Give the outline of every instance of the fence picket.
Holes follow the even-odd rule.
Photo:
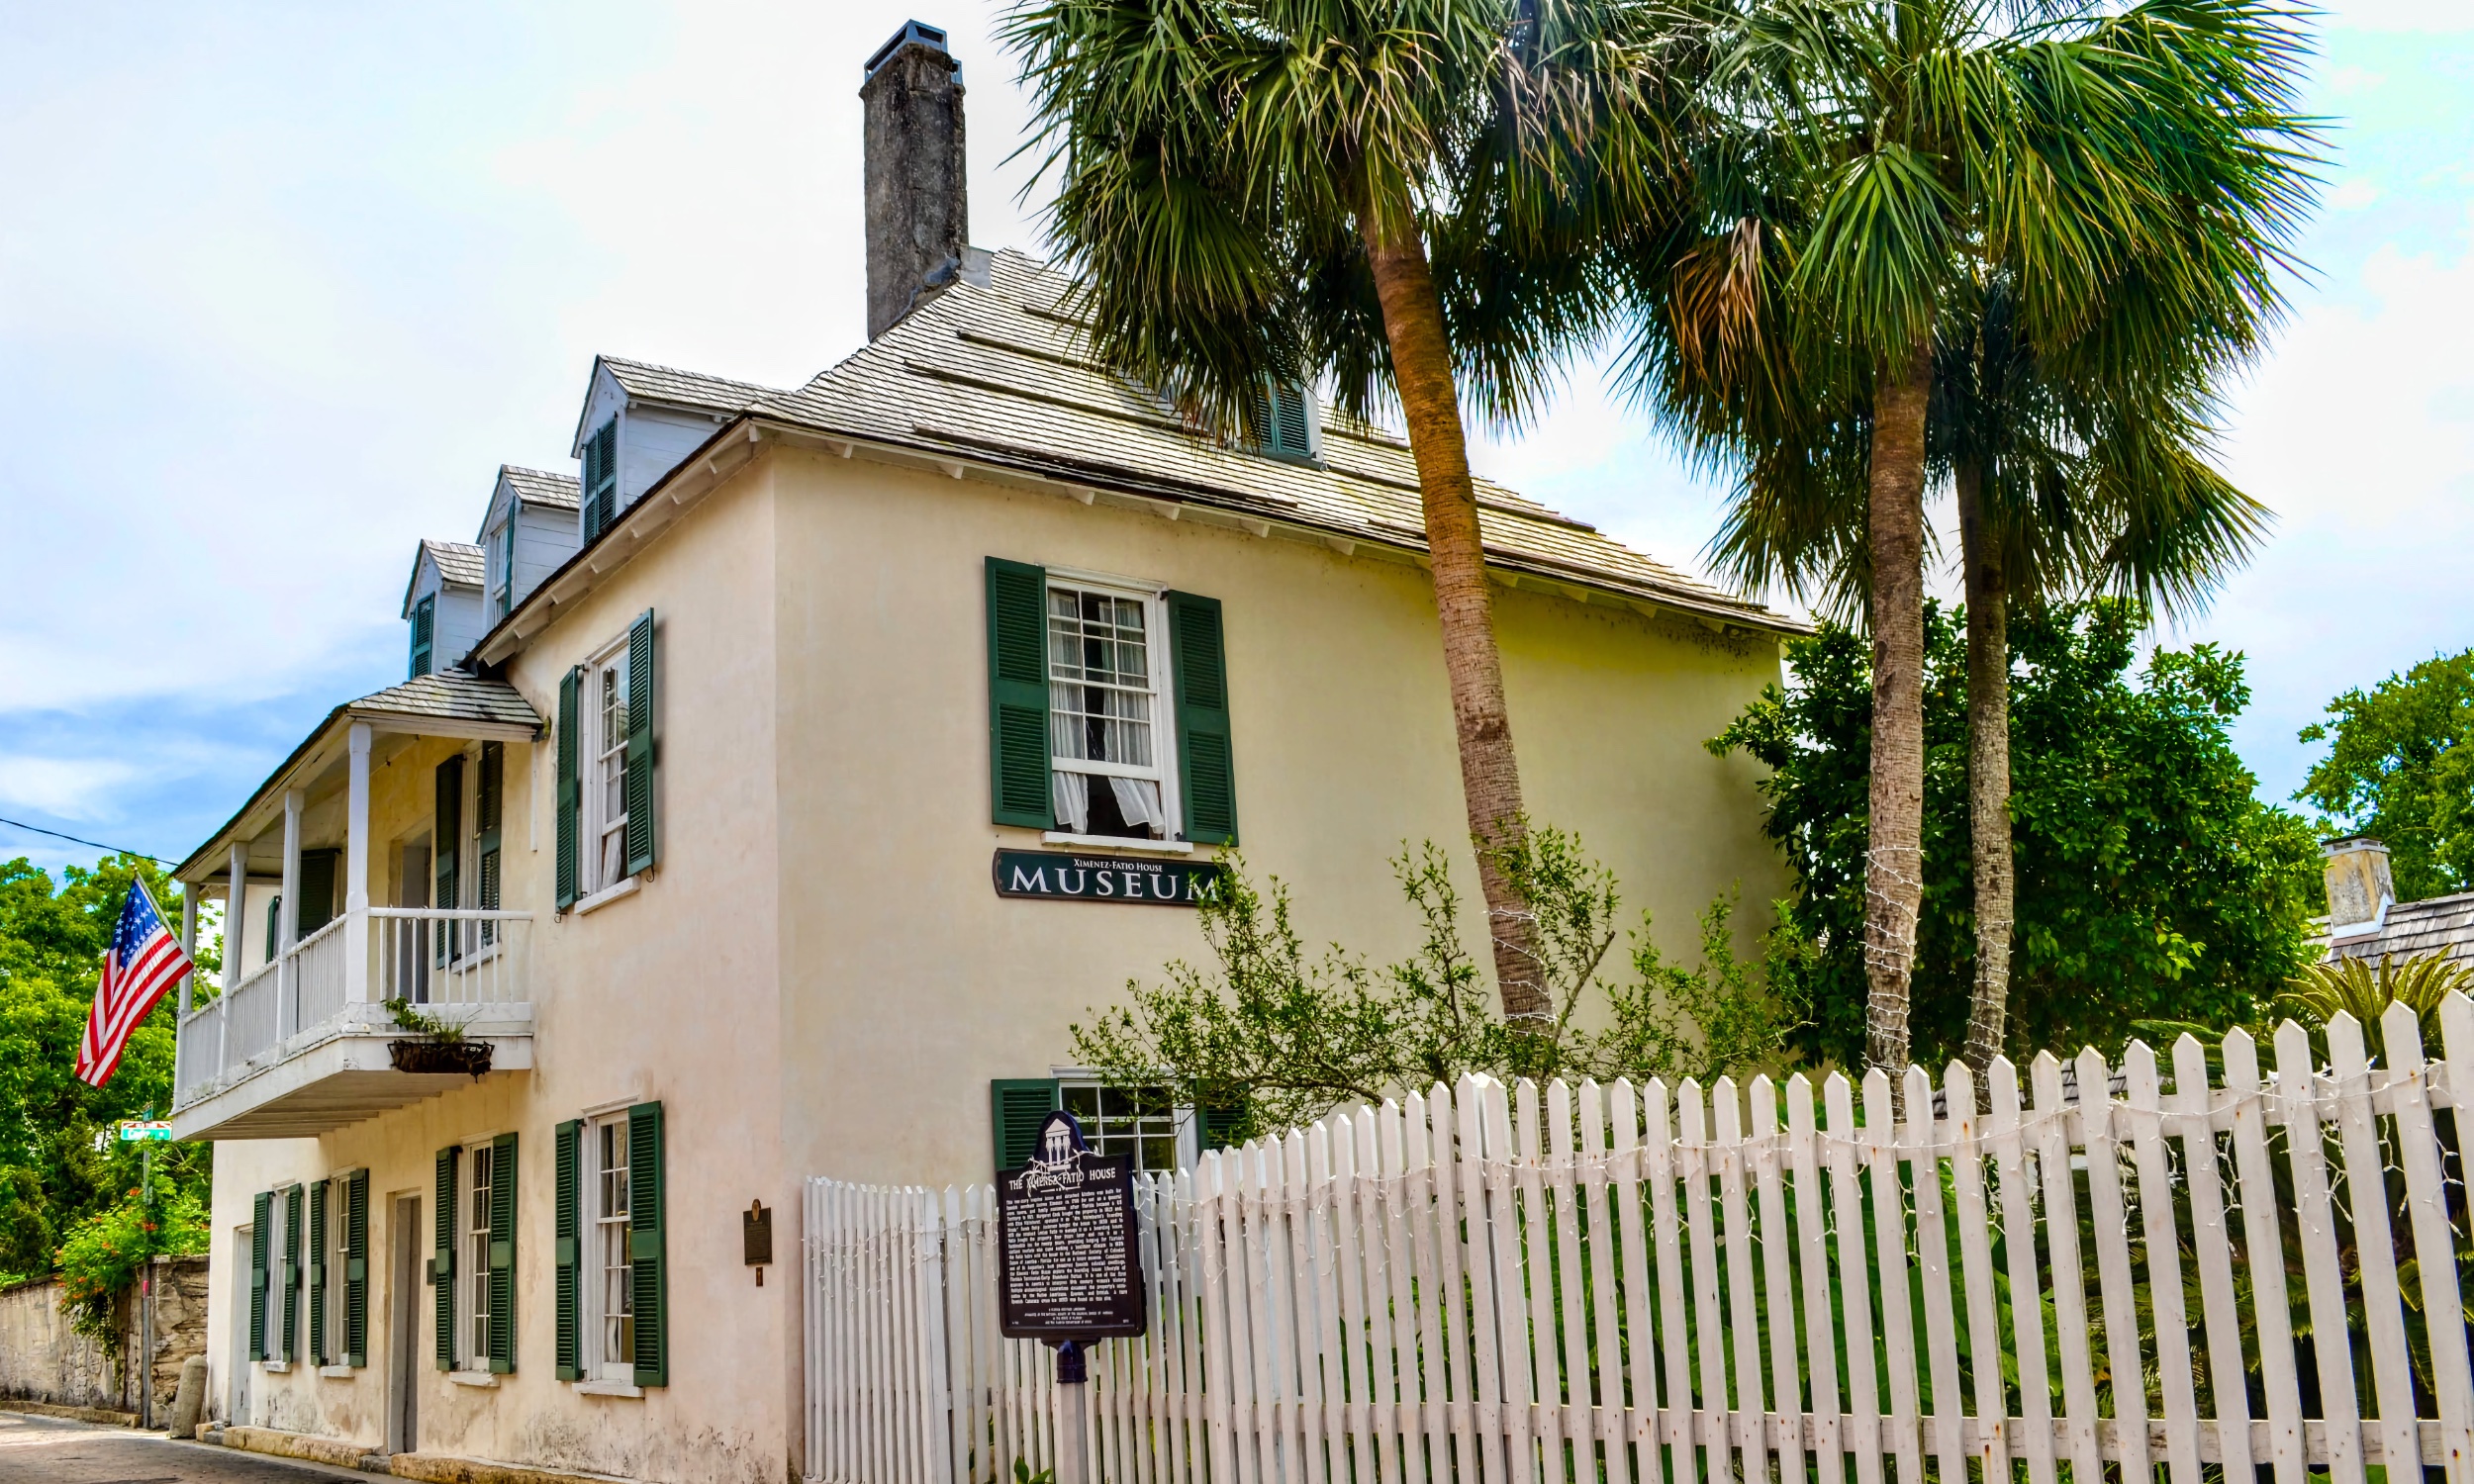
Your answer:
[[[2411,1005],[2393,1003],[2381,1022],[2384,1056],[2398,1079],[2396,1124],[2425,1315],[2454,1315],[2463,1313],[2447,1206],[2447,1192],[2426,1084],[2426,1070],[2418,1017]],[[2448,1484],[2466,1484],[2474,1474],[2474,1374],[2470,1374],[2466,1329],[2462,1324],[2428,1327],[2430,1372],[2441,1428],[2441,1454]]]
[[[1824,1179],[1818,1162],[1813,1092],[1809,1078],[1799,1071],[1788,1080],[1789,1159],[1793,1169],[1797,1226],[1795,1248],[1802,1284],[1804,1322],[1802,1350],[1809,1374],[1818,1484],[1844,1484],[1845,1458],[1836,1347],[1839,1328],[1833,1321],[1828,1245],[1829,1224]]]
[[[2280,1121],[2285,1125],[2309,1310],[2315,1337],[2346,1336],[2348,1328],[2336,1231],[2327,1179],[2323,1135],[2315,1093],[2313,1062],[2305,1031],[2288,1019],[2275,1034]],[[2350,1344],[2315,1344],[2324,1430],[2332,1484],[2361,1484],[2365,1477]]]
[[[2017,1069],[2006,1057],[1996,1056],[1988,1068],[1985,1131],[1995,1161],[2011,1297],[2012,1330],[2029,1484],[2056,1484],[2050,1378],[2046,1362],[2044,1296],[2037,1255],[2035,1198],[2021,1127],[2021,1105]]]
[[[1837,1273],[1843,1316],[1854,1450],[1858,1484],[1880,1484],[1886,1443],[1880,1417],[1881,1395],[1872,1323],[1871,1261],[1866,1243],[1864,1208],[1856,1159],[1863,1134],[1855,1117],[1852,1085],[1843,1073],[1832,1072],[1825,1085],[1834,1220],[1838,1235]]]
[[[1875,1273],[1878,1281],[1882,1342],[1890,1408],[1886,1427],[1887,1440],[1898,1462],[1900,1484],[1921,1484],[1923,1473],[1920,1411],[1907,1258],[1910,1250],[1891,1087],[1887,1074],[1876,1067],[1865,1075],[1863,1140],[1871,1182]]]
[[[1805,1470],[1807,1416],[1796,1345],[1797,1315],[1790,1269],[1792,1247],[1786,1215],[1787,1197],[1783,1189],[1775,1086],[1764,1073],[1756,1076],[1750,1087],[1754,1141],[1751,1167],[1760,1233],[1770,1368],[1769,1398],[1781,1478],[1800,1478]]]
[[[1733,1342],[1735,1394],[1730,1411],[1730,1432],[1741,1458],[1742,1479],[1764,1480],[1769,1473],[1766,1448],[1765,1401],[1761,1377],[1760,1336],[1745,1177],[1740,1089],[1731,1077],[1721,1076],[1712,1088],[1713,1160],[1720,1190],[1721,1255],[1728,1338]]]
[[[2400,1459],[2410,1471],[2419,1467],[2421,1449],[2389,1211],[2389,1195],[2370,1092],[2370,1071],[2360,1023],[2342,1011],[2331,1019],[2326,1030],[2338,1096],[2335,1100],[2348,1211],[2351,1217],[2373,1372],[2376,1422],[2365,1426],[2380,1441],[2383,1459],[2394,1479]],[[2358,1088],[2363,1096],[2341,1095]]]
[[[2281,1225],[2274,1200],[2242,1199],[2245,1261],[2252,1288],[2251,1325],[2261,1362],[2263,1404],[2268,1416],[2268,1452],[2278,1484],[2306,1484],[2307,1459]],[[2270,1117],[2258,1071],[2255,1043],[2238,1027],[2223,1039],[2224,1085],[2232,1105],[2232,1139],[2239,1192],[2274,1190],[2274,1169],[2266,1139]]]
[[[2036,1156],[2045,1195],[2045,1221],[2053,1293],[2056,1349],[2062,1380],[2064,1435],[2073,1472],[2072,1484],[2096,1484],[2103,1478],[2087,1306],[2085,1258],[2078,1238],[2078,1206],[2071,1166],[2069,1127],[2059,1062],[2047,1051],[2039,1055],[2032,1067],[2037,1118]]]
[[[2191,1206],[2194,1249],[2199,1273],[2211,1410],[2223,1478],[2254,1478],[2248,1393],[2231,1257],[2234,1245],[2224,1217],[2217,1134],[2209,1120],[2210,1090],[2204,1051],[2196,1039],[2184,1033],[2172,1046],[2175,1085],[2171,1106],[2186,1119],[2183,1169]]]
[[[1951,1215],[1960,1253],[1960,1280],[1965,1301],[1967,1348],[1978,1432],[1971,1445],[1964,1439],[1957,1444],[1976,1458],[1980,1477],[1988,1482],[2010,1478],[2008,1429],[2000,1424],[2010,1416],[1998,1357],[2001,1352],[1990,1253],[1988,1209],[1984,1191],[1985,1149],[1974,1075],[1963,1063],[1953,1062],[1946,1069],[1944,1088],[1949,1113],[1943,1126],[1949,1141],[1951,1175]]]
[[[1705,1477],[1696,1449],[1695,1404],[1690,1371],[1691,1351],[1687,1336],[1677,1204],[1678,1163],[1671,1131],[1669,1096],[1662,1080],[1652,1079],[1645,1096],[1648,1164],[1659,1274],[1658,1305],[1665,1369],[1665,1393],[1661,1411],[1662,1433],[1670,1451],[1670,1477],[1680,1484],[1700,1484]]]
[[[2474,1357],[2461,1325],[2421,1323],[2463,1307],[2456,1142],[2474,1105],[2474,1001],[2452,993],[2438,1016],[2460,1059],[2428,1063],[2412,1009],[2384,1014],[2377,1062],[2351,1019],[2331,1020],[2322,1068],[2302,1028],[2280,1027],[2269,1080],[2248,1035],[2228,1034],[2219,1086],[2195,1038],[2176,1039],[2169,1095],[2154,1052],[2134,1042],[2117,1070],[2095,1055],[2036,1058],[2032,1110],[2009,1062],[1941,1078],[1868,1072],[1859,1091],[1844,1075],[1776,1082],[1517,1086],[1475,1076],[1203,1157],[1192,1170],[1138,1174],[1131,1193],[1148,1329],[1092,1346],[1086,1446],[1110,1484],[1881,1484],[1893,1458],[1898,1484],[2089,1484],[2145,1473],[2188,1484],[2272,1470],[2277,1484],[2352,1484],[2426,1460],[2452,1484],[2474,1484]],[[1046,1347],[999,1335],[995,1187],[877,1186],[812,1179],[802,1190],[802,1471],[818,1484],[1000,1484],[1017,1457],[1036,1472],[1058,1461],[1062,1398]],[[2308,1311],[2317,1384],[2303,1387],[2292,1306]]]
[[[1938,1458],[1940,1479],[1956,1482],[1966,1479],[1965,1408],[1959,1382],[1949,1240],[1940,1167],[1934,1149],[1940,1141],[1930,1080],[1921,1067],[1910,1067],[1904,1077],[1904,1161],[1911,1173],[1916,1222],[1914,1251],[1926,1330],[1926,1364],[1932,1392],[1932,1449]]]
[[[2092,1049],[2083,1049],[2075,1064],[2079,1120],[2088,1177],[2090,1223],[2099,1278],[2099,1298],[2114,1423],[2115,1455],[2126,1478],[2146,1475],[2150,1465],[2145,1400],[2145,1371],[2139,1335],[2139,1317],[2133,1280],[2128,1216],[2121,1184],[2121,1159],[2110,1089],[2110,1068]]]
[[[1596,1363],[1587,1374],[1595,1390],[1582,1401],[1596,1407],[1591,1437],[1603,1455],[1596,1477],[1608,1484],[1630,1484],[1630,1430],[1623,1376],[1617,1247],[1609,1198],[1613,1167],[1606,1157],[1608,1098],[1594,1078],[1582,1082],[1578,1097],[1580,1149],[1588,1175],[1583,1185],[1583,1212],[1589,1238],[1587,1279],[1594,1331]]]

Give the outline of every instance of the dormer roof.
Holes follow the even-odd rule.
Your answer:
[[[484,547],[475,544],[425,537],[419,544],[402,603],[402,616],[409,618],[420,587],[423,567],[426,562],[437,571],[442,586],[468,588],[477,593],[486,579],[486,558]]]
[[[775,389],[670,367],[600,354],[596,359],[571,448],[571,457],[583,458],[585,441],[602,421],[593,415],[607,393],[615,393],[628,403],[642,403],[705,415],[720,421],[743,411]]]
[[[501,465],[500,483],[525,504],[572,510],[580,506],[580,482],[575,475],[534,470],[511,465]]]

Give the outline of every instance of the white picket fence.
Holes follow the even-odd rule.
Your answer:
[[[1467,1081],[1225,1153],[1137,1186],[1150,1332],[1092,1351],[1090,1457],[1110,1484],[1900,1484],[2068,1480],[2252,1478],[2350,1484],[2409,1459],[2474,1484],[2474,1395],[2459,1268],[2473,1258],[2460,1155],[2474,1097],[2474,1005],[2456,995],[2443,1014],[2451,1062],[2426,1065],[2409,1012],[2389,1015],[2377,1063],[2350,1019],[2330,1028],[2326,1067],[2297,1027],[2279,1032],[2268,1076],[2247,1035],[2226,1038],[2219,1080],[2193,1039],[2172,1048],[2171,1092],[2151,1051],[2134,1044],[2123,1067],[2037,1058],[2025,1096],[2009,1064],[1994,1066],[1984,1099],[1958,1066],[1940,1090],[1911,1069],[1898,1120],[1884,1075],[1677,1088]],[[986,1484],[1054,1462],[1059,1418],[1049,1350],[996,1334],[994,1190],[870,1187],[814,1179],[806,1200],[807,1475],[837,1484]]]

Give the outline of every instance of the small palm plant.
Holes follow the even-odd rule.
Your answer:
[[[2474,992],[2474,968],[2439,954],[2400,959],[2384,953],[2375,966],[2365,958],[2346,957],[2308,966],[2275,1001],[2277,1013],[2294,1018],[2317,1033],[2340,1012],[2351,1015],[2372,1036],[2378,1035],[2384,1014],[2393,1003],[2404,1003],[2416,1013],[2425,1048],[2435,1051],[2441,1044],[2440,1010],[2451,990]]]

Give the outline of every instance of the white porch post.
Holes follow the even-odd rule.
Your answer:
[[[192,1009],[196,944],[198,883],[183,881],[182,886],[182,917],[180,933],[180,943],[184,956],[192,959],[192,969],[179,981],[177,1013],[179,1020],[185,1021]]]
[[[371,967],[368,878],[369,787],[371,732],[367,722],[354,722],[348,732],[349,763],[346,835],[346,915],[344,954],[344,1003],[363,1004],[371,998]]]
[[[216,1066],[219,1078],[229,1070],[227,1056],[229,1043],[231,994],[241,978],[244,955],[247,844],[237,839],[230,847],[227,903],[223,934],[224,1010],[216,1017],[218,1043]]]
[[[278,1042],[299,1031],[297,965],[289,958],[297,940],[302,815],[306,798],[302,789],[287,789],[284,795],[284,833],[280,903],[277,915],[277,943]]]

